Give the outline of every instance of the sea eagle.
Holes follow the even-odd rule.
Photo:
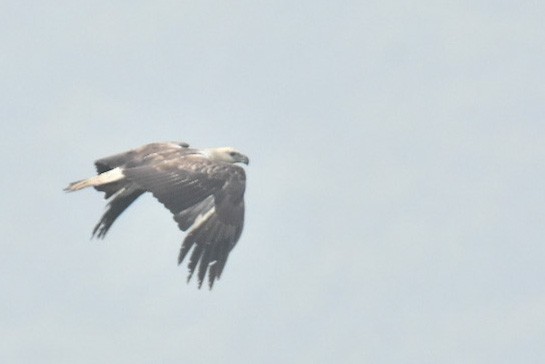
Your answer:
[[[208,271],[208,283],[211,290],[216,279],[220,278],[229,254],[239,239],[243,229],[244,213],[245,170],[234,163],[249,163],[248,157],[229,147],[202,149],[189,148],[189,144],[182,142],[165,142],[148,144],[136,149],[97,160],[95,164],[98,175],[87,179],[71,183],[64,191],[71,192],[90,187],[105,193],[105,199],[109,199],[106,211],[92,231],[92,237],[104,238],[114,222],[127,207],[145,192],[151,192],[172,214],[179,227],[183,231],[189,230],[182,244],[178,259],[178,264],[182,263],[187,254],[191,251],[188,266],[189,270],[188,283],[196,270],[199,289]]]

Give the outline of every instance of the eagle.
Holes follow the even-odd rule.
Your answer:
[[[136,199],[148,191],[171,212],[179,228],[183,231],[188,231],[180,250],[178,258],[178,266],[190,252],[187,283],[196,271],[199,289],[208,274],[209,289],[213,287],[215,280],[220,279],[229,254],[241,236],[244,222],[244,196],[246,179],[245,170],[236,163],[250,164],[248,157],[230,147],[200,149],[192,148],[186,142],[161,142],[148,144],[138,148],[100,159],[95,161],[97,176],[71,183],[65,189],[68,193],[90,187],[104,193],[108,202],[106,211],[92,231],[92,237],[104,238],[114,222]]]

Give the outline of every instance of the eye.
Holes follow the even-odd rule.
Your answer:
[[[232,157],[234,157],[236,154],[236,152],[231,152],[228,154]]]

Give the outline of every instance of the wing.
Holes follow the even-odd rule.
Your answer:
[[[139,189],[134,184],[130,184],[125,187],[121,187],[114,195],[113,199],[107,204],[107,210],[93,229],[92,237],[96,236],[99,238],[104,238],[115,221],[121,214],[128,207],[139,197],[145,192],[145,190]]]
[[[156,158],[165,154],[175,152],[179,153],[184,151],[192,151],[188,148],[190,144],[183,142],[163,142],[161,143],[151,143],[129,151],[117,154],[97,160],[95,164],[98,174],[102,173],[114,168],[119,167],[137,166],[145,164],[148,161],[152,161]]]
[[[104,238],[115,221],[121,214],[128,207],[140,196],[146,191],[127,179],[118,181],[94,187],[99,191],[105,192],[105,199],[111,199],[107,206],[107,209],[93,230],[92,237]],[[178,154],[190,152],[188,148],[189,144],[182,142],[167,142],[165,143],[151,143],[136,149],[100,159],[95,162],[96,169],[98,174],[108,171],[117,167],[125,168],[128,166],[145,164],[161,158],[165,155]]]
[[[182,245],[178,262],[182,262],[189,251],[193,248],[189,263],[189,281],[198,266],[198,279],[200,287],[208,271],[210,289],[215,280],[220,278],[229,253],[240,237],[242,231],[244,218],[244,207],[245,173],[243,168],[232,164],[211,161],[199,155],[179,155],[175,158],[165,159],[140,167],[128,168],[123,172],[127,179],[141,188],[151,192],[161,203],[171,211],[181,230],[191,228]]]
[[[244,222],[244,203],[245,177],[244,170],[240,167],[231,165],[232,170],[229,171],[229,175],[221,189],[214,194],[214,206],[198,219],[194,223],[183,242],[178,261],[180,265],[193,246],[193,248],[188,265],[189,271],[188,281],[198,266],[198,279],[200,288],[208,270],[208,279],[209,287],[212,288],[215,280],[220,278],[229,254],[241,236]]]

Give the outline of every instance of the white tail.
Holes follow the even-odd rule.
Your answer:
[[[105,172],[96,176],[83,180],[74,182],[69,184],[70,185],[63,190],[70,192],[77,191],[89,187],[99,186],[105,184],[117,181],[122,179],[125,177],[121,169],[118,167],[111,170]]]

